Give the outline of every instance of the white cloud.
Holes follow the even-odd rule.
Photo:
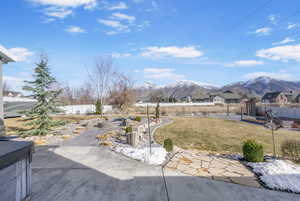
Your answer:
[[[115,58],[128,57],[132,55],[129,53],[112,53],[112,58]]]
[[[116,13],[113,13],[111,18],[113,19],[124,20],[128,21],[129,23],[133,23],[136,19],[136,17],[134,16],[130,16],[123,13],[119,13],[120,12]]]
[[[277,16],[273,14],[268,16],[268,21],[269,19],[270,23],[275,24],[273,25],[277,24]]]
[[[8,51],[9,56],[11,55],[16,62],[19,62],[28,61],[28,58],[33,55],[34,55],[34,52],[32,52],[25,48],[18,47],[7,49],[6,49],[1,45],[0,44],[0,49],[2,50],[4,49],[7,53]]]
[[[253,32],[251,32],[259,36],[265,36],[270,34],[272,30],[272,28],[268,27],[262,27],[264,28],[260,28],[256,30]]]
[[[119,33],[120,32],[114,31],[108,31],[104,33],[107,35],[115,35]]]
[[[236,61],[226,65],[227,66],[237,66],[237,67],[239,66],[244,67],[249,66],[253,66],[260,65],[264,64],[264,62],[255,60],[238,60],[240,61]]]
[[[44,15],[51,17],[50,19],[51,20],[47,19],[43,22],[49,23],[48,22],[54,21],[54,17],[55,18],[63,19],[69,16],[73,13],[73,9],[77,7],[81,7],[81,6],[85,9],[91,10],[97,7],[97,0],[29,0],[29,1],[42,6],[45,8],[42,11]]]
[[[112,20],[99,19],[98,22],[110,27],[115,28],[118,30],[124,30],[128,29],[128,26],[127,25],[123,25],[120,21]]]
[[[290,43],[296,41],[294,39],[287,37],[281,41],[272,43],[272,45],[280,45]]]
[[[150,26],[150,22],[146,20],[147,21],[143,21],[141,24],[137,24],[136,26],[139,31],[143,31],[145,28]]]
[[[72,10],[60,7],[49,7],[45,9],[44,10],[44,14],[50,17],[54,17],[62,19],[65,18],[73,13],[73,11]]]
[[[82,27],[74,26],[70,26],[66,28],[65,31],[72,33],[83,33],[87,31],[81,28]]]
[[[158,80],[164,79],[173,80],[180,80],[185,78],[185,76],[184,75],[175,73],[175,69],[169,68],[145,68],[143,71],[146,78]]]
[[[145,50],[142,54],[142,56],[152,56],[156,57],[167,56],[178,58],[194,58],[199,57],[203,55],[203,52],[199,50],[195,49],[197,48],[193,46],[186,46],[182,47],[174,46],[169,46],[163,47],[151,46],[153,47],[148,47],[144,48]]]
[[[291,80],[292,76],[292,74],[285,72],[252,72],[254,73],[250,73],[243,76],[244,78],[249,79],[253,79],[263,76],[269,77],[274,79],[287,80]]]
[[[30,0],[33,2],[38,4],[50,6],[65,7],[75,7],[84,6],[84,8],[89,9],[93,8],[97,6],[97,0]]]
[[[287,27],[288,30],[296,28],[298,25],[297,24],[289,23]]]
[[[104,4],[104,8],[108,10],[124,10],[128,9],[128,8],[127,4],[121,1],[121,2],[115,4],[111,4],[106,1],[101,2]]]
[[[296,44],[298,45],[277,46],[272,48],[259,50],[256,52],[256,56],[273,60],[277,60],[284,61],[293,60],[300,61],[300,44]]]

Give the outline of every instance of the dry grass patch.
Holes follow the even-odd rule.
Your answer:
[[[242,152],[242,143],[247,139],[256,139],[257,142],[263,144],[265,153],[272,153],[272,138],[271,131],[263,127],[264,126],[255,125],[243,122],[219,119],[207,118],[175,118],[174,123],[158,129],[155,136],[156,140],[160,143],[163,143],[163,140],[167,138],[171,138],[176,146],[186,149],[192,149],[213,151],[222,152]],[[296,139],[300,140],[300,133],[298,132],[281,129],[275,132],[277,149],[277,153],[280,153],[280,146],[282,142],[288,139]]]
[[[12,118],[6,119],[5,120],[6,131],[8,135],[12,135],[19,131],[27,131],[33,128],[31,127],[33,126],[25,126],[25,124],[29,121],[25,121],[24,118],[20,117],[16,118]],[[82,120],[87,120],[92,119],[99,118],[99,115],[59,115],[52,117],[56,120],[62,120],[64,121],[73,123],[74,122],[78,122]]]

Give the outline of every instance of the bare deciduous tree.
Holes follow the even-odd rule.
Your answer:
[[[86,82],[86,83],[79,87],[71,87],[68,85],[64,85],[66,86],[62,87],[62,93],[60,96],[60,101],[64,104],[68,105],[85,104],[92,104],[94,103],[94,99],[93,90],[90,83]]]
[[[3,96],[7,96],[11,90],[11,88],[9,84],[5,81],[3,83]]]
[[[89,73],[89,77],[91,81],[91,86],[92,86],[95,93],[96,99],[101,101],[102,104],[104,104],[105,98],[106,97],[108,96],[111,85],[112,84],[113,76],[115,76],[116,72],[114,71],[112,59],[111,57],[99,57],[96,61],[93,70]]]
[[[110,104],[111,104],[117,107],[122,110],[124,110],[128,108],[129,106],[135,102],[135,97],[136,99],[134,88],[134,83],[128,76],[119,73],[116,77],[114,81],[111,89],[110,92],[109,100]]]

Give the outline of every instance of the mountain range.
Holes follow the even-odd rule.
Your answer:
[[[137,89],[138,98],[143,99],[158,95],[166,97],[176,97],[178,98],[188,96],[192,96],[196,94],[205,95],[211,93],[219,92],[229,90],[237,93],[241,95],[256,96],[262,96],[264,93],[272,91],[289,91],[300,92],[300,81],[291,81],[279,80],[264,76],[246,81],[234,83],[220,87],[214,85],[192,81],[186,80],[179,81],[164,86],[160,86],[150,83],[146,83],[142,86]]]

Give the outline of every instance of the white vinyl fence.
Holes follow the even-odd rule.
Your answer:
[[[202,103],[160,103],[160,106],[163,107],[182,106],[213,106],[216,104],[212,102],[204,102]],[[153,107],[157,105],[157,103],[137,103],[135,104],[134,105],[134,106],[139,107],[147,107],[148,104],[150,106],[148,107]]]
[[[58,107],[64,111],[63,113],[66,114],[92,114],[96,112],[96,108],[95,105],[89,104],[91,105],[71,105]],[[106,113],[112,110],[112,106],[110,105],[104,105],[103,108],[103,113]]]

